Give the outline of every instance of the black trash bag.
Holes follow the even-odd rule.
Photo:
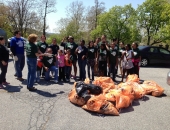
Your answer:
[[[86,84],[83,82],[77,82],[75,86],[77,95],[80,97],[84,98],[85,101],[88,101],[91,97],[90,93],[91,94],[98,95],[102,93],[102,88],[99,86],[97,86],[93,84]]]
[[[88,101],[91,97],[91,95],[90,95],[88,90],[85,90],[81,95],[82,98],[86,101]]]
[[[75,86],[76,88],[76,92],[78,96],[84,98],[85,101],[89,101],[87,100],[91,98],[91,97],[88,91],[88,85],[83,82],[77,82]]]
[[[77,94],[77,95],[81,97],[82,93],[87,90],[87,85],[83,82],[77,82],[75,86]]]
[[[102,88],[99,86],[92,84],[88,84],[88,88],[87,88],[90,92],[90,94],[98,95],[102,93]]]

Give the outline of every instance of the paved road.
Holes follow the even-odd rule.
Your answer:
[[[13,63],[12,60],[9,64],[7,79],[11,84],[10,86],[7,86],[6,90],[0,90],[0,130],[114,130],[158,130],[162,129],[166,130],[170,130],[170,87],[166,83],[166,75],[170,68],[158,67],[154,67],[141,68],[140,73],[140,78],[143,80],[154,80],[164,88],[166,96],[158,98],[150,96],[146,96],[144,100],[137,100],[133,102],[133,106],[128,108],[121,111],[120,116],[102,116],[95,114],[90,113],[70,103],[67,97],[68,93],[72,87],[73,81],[69,84],[67,83],[55,84],[52,82],[46,82],[42,80],[40,84],[34,85],[38,88],[38,92],[29,92],[26,88],[26,81],[21,83],[13,77],[14,71]],[[25,66],[24,72],[24,78],[26,78],[27,72],[27,66]],[[118,77],[117,80],[121,80]]]

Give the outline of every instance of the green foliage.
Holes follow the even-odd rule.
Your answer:
[[[119,6],[116,6],[112,7],[109,11],[104,13],[100,15],[99,14],[99,19],[97,28],[91,32],[92,37],[101,36],[102,34],[106,34],[109,39],[112,39],[116,37],[120,40],[121,40],[127,43],[131,42],[130,43],[137,40],[140,40],[139,31],[135,22],[135,17],[136,13],[134,9],[133,9],[131,5],[127,5],[123,7]]]
[[[62,39],[59,34],[47,34],[50,36],[47,36],[46,42],[49,44],[51,44],[54,37],[55,38],[57,39],[57,44],[60,45]]]
[[[169,21],[170,17],[169,13],[170,7],[169,3],[165,0],[146,0],[143,4],[139,6],[137,10],[138,14],[138,21],[140,28],[144,30],[143,33],[145,34],[143,35],[147,37],[147,44],[150,45],[156,44],[162,42],[164,42],[170,38],[170,33],[165,29],[169,28]]]

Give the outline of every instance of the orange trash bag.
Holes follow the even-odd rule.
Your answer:
[[[119,85],[120,88],[118,89],[121,90],[121,94],[127,96],[131,97],[129,98],[133,100],[134,100],[134,94],[135,94],[132,86],[126,83],[122,83],[120,87]]]
[[[95,78],[95,80],[93,82],[93,84],[100,86],[103,88],[103,94],[104,94],[110,90],[110,89],[114,89],[115,87],[115,85],[113,81],[110,77],[99,77]]]
[[[126,82],[129,82],[130,81],[139,83],[140,78],[139,80],[138,75],[134,74],[130,75],[128,75],[126,79]]]
[[[71,103],[72,101],[72,103],[80,106],[84,106],[82,105],[86,104],[86,102],[83,98],[78,96],[75,89],[72,89],[68,96],[68,97]]]
[[[114,83],[107,83],[103,82],[101,85],[102,89],[103,87],[103,92],[104,94],[108,92],[110,89],[114,89],[115,87]]]
[[[86,105],[85,105],[82,107],[83,109],[99,113],[104,114],[106,114],[118,116],[119,114],[119,113],[113,104],[109,102],[105,99],[104,95],[98,95],[100,96],[95,96],[91,98],[87,101]]]
[[[105,97],[107,101],[114,102],[116,101],[116,97],[120,95],[121,95],[121,90],[114,89],[110,89],[112,90],[109,90],[109,92],[105,94]]]
[[[103,83],[114,83],[112,79],[109,77],[96,77],[94,81],[93,80],[93,84],[101,86],[100,85]]]
[[[144,97],[146,93],[144,88],[139,84],[136,82],[127,82],[128,85],[129,83],[130,87],[131,85],[134,91],[134,97],[135,99],[139,99],[143,97],[143,95]]]
[[[131,100],[129,96],[121,95],[117,95],[116,98],[116,108],[119,110],[123,108],[125,108],[129,107],[130,104],[132,104],[132,98]]]
[[[163,88],[158,85],[155,81],[151,81],[147,80],[149,81],[144,81],[142,85],[141,86],[145,89],[146,93],[146,94],[150,94],[150,92],[152,96],[161,96],[163,94],[164,90]]]

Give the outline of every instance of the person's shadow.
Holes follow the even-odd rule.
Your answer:
[[[20,92],[23,87],[24,86],[16,86],[8,85],[4,88],[7,92],[11,93],[16,92]]]
[[[38,90],[34,91],[34,92],[42,96],[52,98],[57,96],[57,95],[65,93],[64,91],[61,91],[57,93],[51,94],[50,92],[39,90]]]

